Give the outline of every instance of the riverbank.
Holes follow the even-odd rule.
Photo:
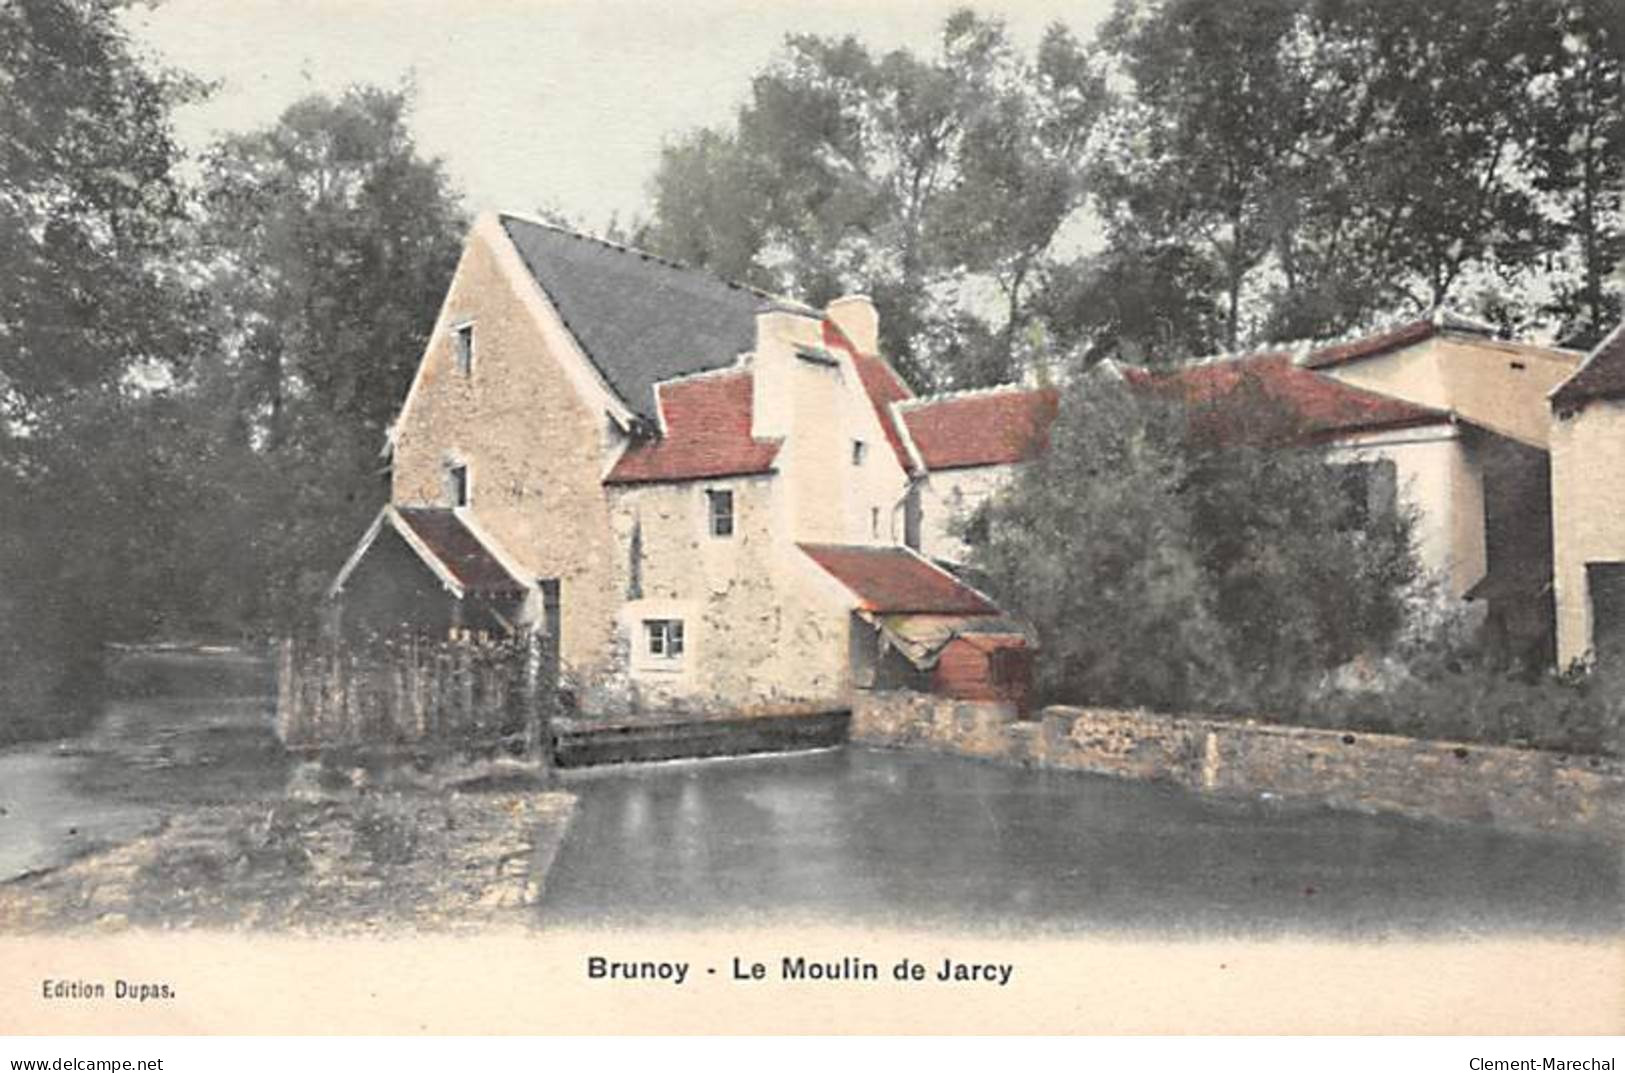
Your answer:
[[[1612,758],[1334,730],[1133,711],[1052,706],[1034,720],[1018,720],[1008,705],[963,702],[900,691],[860,693],[853,706],[852,741],[871,746],[934,751],[1027,767],[1063,769],[1144,781],[1167,782],[1210,795],[1292,799],[1354,810],[1454,822],[1488,822],[1508,829],[1619,839],[1625,836],[1625,762]]]
[[[87,733],[53,742],[0,749],[0,932],[136,927],[310,931],[441,930],[519,920],[538,894],[569,821],[573,799],[525,770],[448,761],[427,772],[397,765],[300,765],[275,738],[268,660],[236,650],[191,648],[120,653],[112,663],[121,696],[106,702]]]
[[[158,832],[45,872],[0,885],[0,932],[194,928],[319,933],[438,932],[524,922],[540,896],[547,871],[566,833],[575,799],[562,792],[425,793],[358,794],[346,800],[276,799],[189,808],[165,817]]]

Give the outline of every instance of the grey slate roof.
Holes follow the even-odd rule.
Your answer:
[[[755,345],[755,310],[775,299],[743,286],[725,282],[705,272],[571,231],[503,214],[499,219],[521,257],[591,361],[628,408],[653,423],[657,418],[654,384],[678,376],[727,366]]]

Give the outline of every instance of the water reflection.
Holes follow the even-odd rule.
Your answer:
[[[570,838],[549,878],[543,914],[548,922],[644,924],[786,916],[906,923],[1223,933],[1446,934],[1616,930],[1621,924],[1622,865],[1619,851],[1603,844],[1254,802],[1216,801],[1166,787],[1053,772],[1027,773],[943,757],[843,750],[808,755],[642,766],[572,774],[567,779],[581,800]]]

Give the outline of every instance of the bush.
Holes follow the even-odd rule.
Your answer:
[[[1625,674],[1528,680],[1497,669],[1475,652],[1472,633],[1446,606],[1415,561],[1409,512],[1367,513],[1352,525],[1343,469],[1319,452],[1272,443],[1268,400],[1227,400],[1226,422],[1240,422],[1255,435],[1242,445],[1214,443],[1215,414],[1178,408],[1100,377],[1083,377],[1064,394],[1049,449],[959,531],[977,534],[971,564],[1000,599],[1031,621],[1039,634],[1038,691],[1049,702],[1108,705],[1581,752],[1625,755]],[[1353,667],[1367,670],[1365,687],[1348,685]]]
[[[1411,518],[1403,512],[1351,526],[1343,470],[1312,450],[1216,445],[1200,432],[1212,426],[1179,408],[1098,377],[1084,377],[1065,392],[1048,449],[987,507],[987,535],[971,557],[997,594],[1032,621],[1040,638],[1039,689],[1046,696],[1080,702],[1234,711],[1302,699],[1333,669],[1363,653],[1385,649],[1406,622],[1406,605],[1419,574],[1410,547]],[[1263,428],[1272,418],[1261,403],[1248,425]]]

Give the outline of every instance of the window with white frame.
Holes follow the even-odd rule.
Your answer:
[[[735,516],[733,491],[724,489],[706,489],[708,521],[708,531],[712,537],[726,538],[731,537],[735,530]]]
[[[684,622],[680,619],[648,619],[643,622],[646,655],[651,662],[675,665],[681,662],[684,652]]]
[[[457,371],[464,376],[471,375],[474,358],[475,339],[474,334],[474,324],[470,322],[457,326],[454,330],[454,349]]]

